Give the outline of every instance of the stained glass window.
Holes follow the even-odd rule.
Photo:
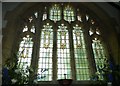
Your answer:
[[[56,4],[51,8],[50,13],[50,19],[54,21],[55,22],[60,20],[61,18],[61,11],[58,5]]]
[[[43,15],[43,20],[46,20],[47,18],[47,14],[45,12]]]
[[[82,22],[81,16],[79,14],[77,17],[78,21]]]
[[[92,28],[90,28],[89,33],[90,36],[93,35],[94,31]]]
[[[40,45],[39,57],[38,66],[38,73],[39,75],[37,80],[40,81],[51,81],[52,79],[52,58],[53,44],[53,33],[52,26],[48,23],[45,25],[43,25],[43,28],[41,32]]]
[[[20,44],[19,47],[18,58],[19,56],[18,61],[18,66],[17,64],[18,68],[19,68],[24,70],[24,72],[27,67],[30,67],[31,62],[32,52],[33,45],[32,38],[31,39],[30,35],[25,35],[27,36],[23,37],[23,39]]]
[[[24,32],[28,31],[28,27],[26,25],[23,30],[23,32]]]
[[[70,23],[71,21],[75,21],[75,14],[72,8],[68,5],[69,6],[65,7],[64,12],[64,19]]]
[[[38,12],[35,12],[34,14],[37,19],[38,17]]]
[[[67,28],[68,27],[63,24],[60,25],[62,26],[58,26],[57,37],[57,76],[58,74],[57,79],[66,79],[64,78],[70,79],[71,77],[71,66],[70,59],[71,61],[70,57],[70,53],[69,40],[69,34]]]
[[[84,12],[78,10],[80,9],[76,8],[75,8],[70,5],[62,4],[52,4],[52,6],[44,7],[41,9],[45,8],[44,12],[40,12],[40,10],[34,11],[34,15],[32,15],[29,19],[27,15],[27,22],[22,31],[23,33],[23,38],[21,42],[20,43],[18,55],[19,55],[18,61],[18,65],[19,67],[24,69],[28,66],[29,67],[32,65],[36,65],[35,72],[36,70],[35,74],[38,74],[37,79],[37,81],[49,81],[61,79],[72,79],[72,78],[79,81],[86,80],[90,80],[90,76],[94,73],[91,69],[95,69],[97,73],[99,69],[99,68],[103,66],[103,62],[106,57],[106,55],[104,47],[99,37],[101,34],[99,29],[96,23],[97,23],[86,11]],[[36,61],[37,65],[32,63],[31,64],[31,60]],[[104,79],[103,78],[99,73],[99,77],[102,81]],[[86,22],[83,22],[83,18],[84,18]],[[89,38],[85,41],[85,37]],[[92,66],[96,64],[96,68]],[[35,52],[35,54],[33,54],[33,49]],[[92,51],[93,49],[93,53],[90,53]],[[89,57],[88,58],[88,54],[89,52]],[[92,47],[88,47],[91,46],[92,44]],[[25,35],[28,34],[30,35]],[[35,40],[32,39],[34,38]],[[89,43],[86,42],[88,41]],[[38,46],[37,48],[35,47]],[[94,68],[89,68],[92,67]]]
[[[104,64],[103,64],[105,61],[106,56],[105,51],[103,47],[103,45],[99,39],[95,38],[91,41],[93,41],[92,45],[94,54],[95,61],[98,74],[99,74],[99,79],[101,79],[102,81],[103,77],[99,71],[99,69],[103,68],[104,66]]]
[[[90,20],[89,19],[89,15],[87,13],[86,15],[86,21]]]
[[[31,32],[34,33],[35,33],[35,28],[34,24],[31,28]]]
[[[74,48],[75,62],[76,70],[76,74],[77,80],[89,80],[90,79],[89,76],[90,78],[89,70],[88,61],[86,51],[84,37],[84,35],[81,27],[76,24],[77,25],[72,28],[74,28],[73,33]]]

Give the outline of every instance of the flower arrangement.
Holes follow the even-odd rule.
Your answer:
[[[96,81],[102,80],[103,79],[99,77],[103,77],[104,82],[105,81],[110,81],[107,79],[111,79],[107,76],[110,75],[112,73],[112,69],[110,67],[109,63],[107,59],[105,59],[103,65],[96,66],[98,67],[98,71],[93,75],[91,76],[91,80]]]
[[[91,81],[93,81],[92,85],[93,83],[96,84],[100,84],[98,85],[102,84],[100,85],[103,86],[103,84],[110,83],[108,82],[113,83],[116,85],[114,86],[118,86],[116,84],[120,85],[118,84],[120,80],[119,81],[120,75],[120,71],[119,73],[120,69],[119,68],[120,66],[118,67],[113,63],[111,59],[107,60],[109,59],[105,59],[104,64],[103,62],[103,66],[98,66],[98,70],[95,74],[91,76]],[[100,77],[101,75],[102,79]]]
[[[3,66],[2,71],[2,84],[3,86],[7,86],[8,84],[8,86],[12,84],[37,84],[37,82],[38,84],[37,79],[42,79],[46,77],[47,76],[44,76],[41,74],[45,72],[49,70],[47,69],[43,69],[40,74],[34,74],[34,72],[33,68],[27,66],[27,68],[20,68],[17,64],[18,60],[17,62],[17,56],[15,55],[16,60],[15,58],[14,61],[11,61],[9,58],[6,62],[6,64],[7,65]],[[31,81],[31,77],[28,75],[33,74],[32,79]],[[15,63],[12,63],[13,62]]]
[[[2,79],[2,83],[3,85],[14,84],[28,84],[29,82],[29,75],[28,74],[34,71],[33,70],[33,69],[29,67],[25,68],[27,69],[22,69],[18,67],[16,66],[18,65],[15,65],[11,67],[11,65],[8,65],[8,64],[4,66],[2,70],[2,75],[3,75]],[[11,61],[10,59],[9,62]]]

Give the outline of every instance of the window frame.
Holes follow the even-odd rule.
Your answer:
[[[75,74],[74,77],[75,78],[76,78]],[[52,52],[55,54],[54,52],[56,51]],[[75,57],[73,56],[72,54],[73,58]],[[40,21],[43,22],[45,21]],[[66,22],[65,20],[64,22]],[[77,20],[76,19],[76,21],[77,21]],[[55,28],[56,28],[56,27],[55,26]],[[71,43],[71,45],[72,45],[72,44]],[[53,80],[54,80],[54,79],[53,78]]]

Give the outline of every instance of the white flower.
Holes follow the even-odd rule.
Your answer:
[[[17,73],[20,73],[20,71],[21,70],[17,69],[16,68],[15,73],[19,74]]]
[[[13,84],[17,82],[17,80],[15,79],[13,79],[11,80]]]
[[[7,67],[5,67],[9,70],[11,68]]]
[[[36,84],[38,83],[37,80],[32,81]]]

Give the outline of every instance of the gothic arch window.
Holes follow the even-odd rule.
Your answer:
[[[97,71],[100,75],[99,69],[103,68],[104,66],[103,62],[105,62],[105,60],[106,56],[104,52],[105,52],[101,42],[99,39],[96,38],[92,40],[94,42],[92,44],[94,55],[95,60]],[[102,81],[103,78],[104,77],[99,75],[99,77]]]
[[[46,6],[40,9],[45,10],[42,12],[39,11],[41,10],[35,11],[34,10],[33,15],[31,15],[28,19],[28,15],[27,18],[26,24],[22,31],[22,35],[25,34],[23,38],[23,42],[22,40],[19,45],[19,52],[23,53],[19,55],[22,55],[17,59],[25,59],[27,60],[18,60],[18,64],[22,64],[24,66],[34,66],[37,68],[32,68],[36,71],[35,74],[38,74],[37,79],[39,81],[49,81],[66,78],[67,79],[71,79],[71,78],[78,81],[85,80],[90,80],[90,76],[96,72],[98,72],[99,68],[103,65],[103,60],[108,57],[107,56],[105,52],[106,51],[104,47],[104,45],[101,40],[101,35],[100,31],[99,26],[95,20],[95,18],[90,15],[89,16],[89,12],[86,12],[80,11],[80,9],[73,6],[61,4],[54,4],[51,6]],[[93,53],[87,54],[90,50],[88,46],[92,46],[91,49]],[[98,76],[101,80],[103,79],[101,75]],[[31,61],[36,61],[37,64],[35,64]],[[95,67],[90,63],[92,63],[97,66]],[[92,69],[94,69],[97,71],[92,71]],[[28,64],[24,64],[24,61],[27,63]],[[90,54],[95,54],[93,55]]]
[[[32,54],[32,50],[33,44],[32,37],[29,36],[31,35],[27,35],[23,37],[21,42],[20,42],[18,54],[19,59],[18,57],[18,62],[17,67],[21,69],[19,70],[23,70],[25,72],[27,67],[28,68],[29,68],[31,64]],[[29,75],[29,73],[25,74],[28,75]],[[25,29],[22,30],[25,31]]]
[[[106,59],[107,55],[104,47],[104,44],[103,44],[101,36],[100,31],[97,26],[96,29],[94,26],[94,28],[90,28],[89,33],[91,35],[92,39],[92,47],[94,55],[95,62],[97,71],[99,75],[99,79],[102,80],[103,80],[103,76],[100,75],[99,69],[103,68],[104,66],[103,62],[104,64],[105,62],[107,58]],[[94,24],[93,22],[92,24]]]

